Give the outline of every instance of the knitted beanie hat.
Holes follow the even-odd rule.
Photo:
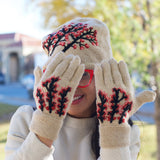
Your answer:
[[[92,18],[76,18],[64,24],[59,27],[51,34],[47,36],[42,40],[42,44],[43,48],[48,55],[48,56],[55,55],[60,51],[65,52],[63,53],[67,55],[70,54],[77,55],[81,58],[81,62],[84,64],[87,69],[93,69],[95,63],[99,63],[103,60],[105,59],[109,60],[112,56],[112,52],[110,42],[110,36],[108,28],[104,23],[96,19]]]

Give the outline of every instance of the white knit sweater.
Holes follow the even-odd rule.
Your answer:
[[[32,118],[33,110],[31,106],[21,106],[12,117],[8,134],[7,141],[5,149],[6,155],[6,160],[96,160],[91,148],[91,138],[95,125],[95,117],[93,118],[76,119],[69,116],[66,116],[58,137],[51,149],[44,144],[36,137],[34,133],[30,132],[29,127]],[[136,125],[131,128],[130,141],[130,146],[118,148],[111,149],[101,148],[101,155],[98,160],[136,160],[140,147],[140,134],[139,129]]]

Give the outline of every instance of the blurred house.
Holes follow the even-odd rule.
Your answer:
[[[5,83],[17,82],[26,74],[32,73],[35,66],[35,62],[37,63],[36,57],[38,56],[36,55],[44,55],[41,45],[41,40],[30,37],[29,36],[17,33],[9,33],[7,34],[0,34],[0,73],[3,73],[5,76]],[[43,61],[43,58],[40,60]]]

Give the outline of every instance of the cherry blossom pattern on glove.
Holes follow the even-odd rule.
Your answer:
[[[132,106],[133,102],[131,101],[129,101],[129,96],[123,89],[119,88],[113,88],[112,91],[113,94],[109,95],[106,93],[100,90],[99,89],[98,94],[100,101],[101,102],[97,104],[97,118],[103,123],[105,120],[110,122],[111,124],[114,120],[118,120],[119,125],[120,124],[125,122],[125,119],[128,113],[132,110]]]
[[[77,49],[78,46],[80,50],[82,50],[86,48],[89,48],[89,44],[87,42],[91,43],[92,45],[96,46],[98,45],[97,38],[97,30],[94,30],[93,27],[88,27],[88,24],[79,23],[75,24],[76,23],[70,23],[69,25],[65,25],[58,31],[54,33],[48,35],[47,38],[43,41],[42,45],[43,49],[47,49],[50,54],[49,56],[50,56],[54,53],[53,52],[57,46],[61,46],[65,47],[61,50],[64,52],[70,48],[71,47],[75,49]]]
[[[54,77],[54,76],[48,79],[44,82],[43,81],[41,85],[42,87],[38,87],[36,93],[36,97],[38,98],[39,106],[38,106],[43,112],[44,108],[50,112],[48,113],[52,113],[55,109],[55,113],[59,115],[60,116],[65,115],[67,106],[66,105],[67,101],[68,103],[67,93],[71,91],[71,87],[62,88],[58,91],[57,89],[58,85],[58,81],[61,79],[58,77]],[[42,88],[45,88],[46,92],[43,91]]]

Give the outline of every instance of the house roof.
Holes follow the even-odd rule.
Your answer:
[[[14,39],[15,35],[15,33],[8,33],[6,34],[0,34],[0,40],[9,39]]]
[[[41,47],[41,40],[31,37],[30,36],[18,33],[8,33],[4,34],[0,34],[0,42],[1,42],[7,41],[6,46],[4,42],[2,46],[0,43],[0,46],[11,47],[20,46],[24,45],[22,46],[34,46]]]

